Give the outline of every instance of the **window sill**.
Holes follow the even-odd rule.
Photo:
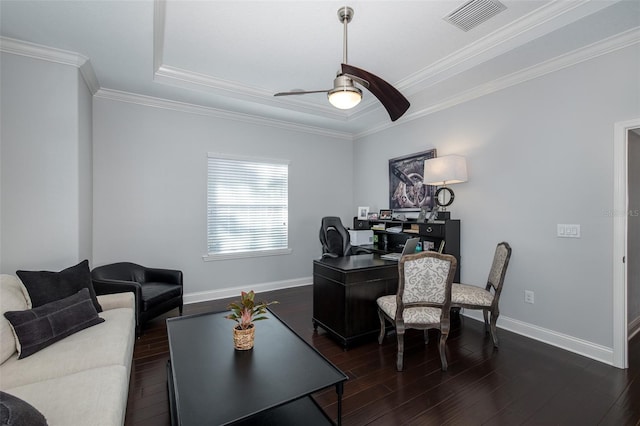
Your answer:
[[[204,262],[224,260],[238,259],[259,257],[272,256],[287,255],[292,253],[292,249],[288,248],[286,249],[267,250],[255,251],[251,251],[231,253],[219,254],[211,254],[203,255],[202,257]]]

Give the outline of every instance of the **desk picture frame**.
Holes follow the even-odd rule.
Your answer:
[[[390,209],[381,209],[379,213],[379,220],[391,220],[393,211]]]
[[[358,217],[357,215],[358,220],[366,220],[368,219],[369,207],[367,206],[361,206],[359,207],[358,208]]]

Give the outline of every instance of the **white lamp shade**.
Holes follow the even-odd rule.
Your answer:
[[[468,179],[466,161],[465,157],[453,155],[438,157],[431,159],[425,160],[424,165],[424,174],[423,183],[426,185],[445,185],[466,182]]]

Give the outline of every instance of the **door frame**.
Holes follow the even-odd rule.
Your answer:
[[[614,128],[614,162],[613,203],[611,214],[613,221],[613,360],[613,365],[619,368],[628,368],[628,338],[627,269],[625,261],[627,255],[628,187],[628,134],[629,130],[640,127],[640,118],[632,120],[615,123]]]

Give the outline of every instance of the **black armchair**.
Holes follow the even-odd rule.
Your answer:
[[[177,307],[181,316],[183,311],[183,275],[181,271],[165,269],[149,268],[137,264],[126,262],[121,262],[94,268],[91,273],[94,288],[97,295],[134,291],[136,304],[136,335],[140,334],[142,327],[148,320]]]

